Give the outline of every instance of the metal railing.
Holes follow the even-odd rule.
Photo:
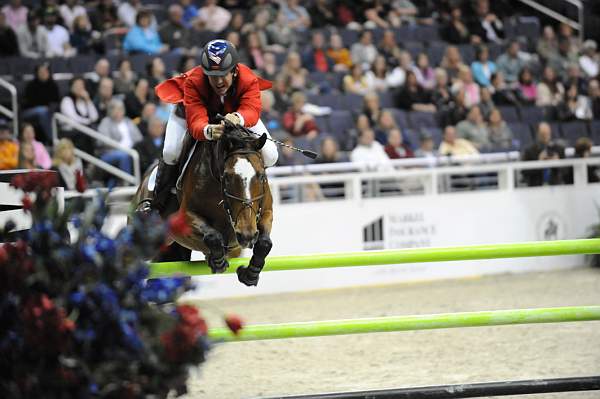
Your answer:
[[[578,12],[578,21],[575,21],[566,17],[546,6],[542,4],[538,1],[530,0],[518,0],[521,2],[552,18],[557,20],[570,26],[574,29],[578,31],[580,40],[584,40],[584,15],[585,15],[583,2],[579,0],[564,0],[565,2],[570,4],[577,8]]]
[[[12,110],[0,104],[0,114],[4,115],[12,121],[13,130],[13,134],[16,139],[19,133],[18,118],[18,96],[16,87],[5,79],[0,78],[0,86],[4,88],[11,93],[11,100]]]
[[[75,147],[75,155],[101,169],[119,178],[136,186],[141,182],[141,172],[140,168],[139,155],[137,151],[123,146],[118,142],[110,138],[106,137],[98,132],[82,124],[75,121],[63,114],[57,112],[53,114],[52,123],[52,132],[53,142],[55,146],[59,139],[58,135],[59,129],[58,123],[64,124],[97,141],[101,142],[110,147],[125,152],[132,157],[133,170],[133,174],[129,174],[102,160]]]

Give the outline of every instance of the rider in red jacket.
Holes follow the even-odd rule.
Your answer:
[[[201,65],[177,77],[167,80],[156,87],[156,93],[163,101],[177,105],[168,120],[162,158],[159,163],[153,197],[152,207],[160,211],[164,209],[168,195],[176,178],[177,166],[186,130],[197,140],[218,140],[224,132],[224,123],[216,120],[216,115],[221,114],[229,121],[247,127],[259,136],[266,132],[269,136],[266,128],[260,119],[261,107],[260,91],[271,87],[271,83],[256,76],[248,66],[238,63],[238,55],[234,45],[227,41],[218,39],[207,43],[201,55]],[[263,159],[266,167],[274,165],[278,157],[277,148],[272,142],[268,141],[262,150]]]

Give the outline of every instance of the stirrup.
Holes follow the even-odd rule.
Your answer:
[[[138,213],[148,214],[152,212],[153,208],[152,207],[152,199],[148,198],[147,198],[141,201],[140,202],[136,208],[135,212]]]

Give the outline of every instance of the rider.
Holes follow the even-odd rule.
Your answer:
[[[238,62],[239,58],[235,46],[229,41],[219,39],[208,42],[204,47],[201,56],[201,65],[187,72],[159,84],[155,90],[159,98],[168,103],[177,104],[170,115],[167,124],[162,158],[159,163],[152,202],[152,208],[162,211],[176,178],[177,167],[186,130],[197,140],[218,140],[224,132],[224,122],[216,121],[216,114],[222,114],[227,121],[247,127],[259,137],[264,133],[271,137],[260,118],[261,108],[260,91],[271,88],[271,83],[255,75],[249,67]],[[277,148],[273,142],[267,141],[261,152],[265,167],[273,166],[278,158]]]

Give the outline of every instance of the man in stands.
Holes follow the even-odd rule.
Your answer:
[[[19,148],[17,142],[12,138],[11,131],[8,125],[4,122],[0,120],[0,170],[16,169],[18,162],[18,156]]]
[[[456,156],[475,155],[479,153],[475,146],[469,141],[465,139],[457,137],[457,133],[455,127],[451,125],[447,125],[444,130],[443,139],[438,151],[440,155]]]
[[[216,121],[216,114],[222,114],[228,122],[248,127],[258,137],[264,133],[271,137],[260,119],[261,107],[260,91],[272,87],[269,82],[258,77],[246,66],[238,62],[239,57],[236,48],[228,41],[219,39],[206,43],[201,55],[201,65],[175,78],[169,79],[156,87],[156,93],[164,102],[177,104],[167,123],[163,154],[157,174],[153,200],[151,207],[159,211],[163,210],[172,186],[176,179],[177,166],[181,153],[186,130],[197,140],[218,140],[224,132],[224,122]],[[278,157],[277,147],[268,140],[261,151],[265,167],[274,166]]]
[[[523,154],[523,160],[527,161],[542,160],[556,160],[565,158],[565,150],[563,146],[557,143],[552,140],[552,130],[550,125],[545,122],[541,122],[538,126],[536,142],[526,149]],[[528,186],[541,186],[546,184],[553,185],[564,184],[566,175],[564,168],[548,168],[544,169],[537,169],[523,170],[522,174],[525,181]]]

